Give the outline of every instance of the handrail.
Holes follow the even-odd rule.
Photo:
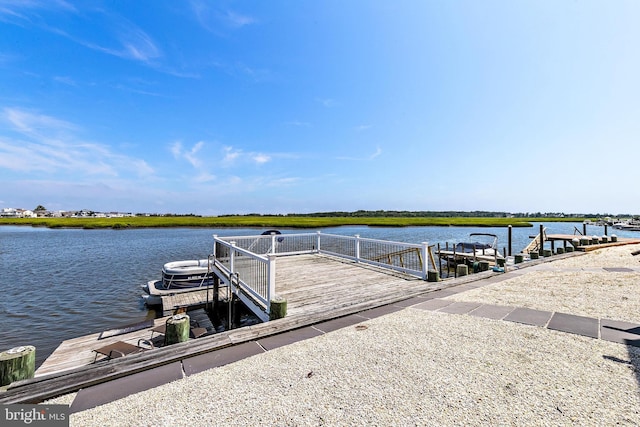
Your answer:
[[[275,294],[275,260],[270,257],[257,254],[238,246],[235,241],[226,241],[214,235],[214,267],[221,272],[221,278],[229,287],[230,291],[236,295],[247,305],[256,305],[254,312],[264,321],[268,319],[268,315],[270,311],[270,302]],[[236,280],[230,279],[236,274]]]
[[[266,255],[271,254],[279,256],[309,253],[325,253],[353,260],[357,262],[367,263],[397,270],[426,279],[429,261],[427,243],[418,244],[380,240],[379,239],[363,238],[358,235],[352,236],[346,236],[322,233],[319,231],[315,233],[299,233],[250,236],[236,236],[222,237],[214,236],[215,241],[234,242],[238,248],[243,248],[254,255],[261,254]],[[416,257],[411,261],[407,262],[408,266],[397,265],[393,262],[381,262],[382,257],[407,249],[416,250]]]
[[[318,232],[314,233],[278,234],[251,236],[214,237],[213,255],[215,260],[213,265],[223,274],[221,278],[225,283],[232,282],[229,278],[232,274],[238,274],[238,284],[229,287],[245,304],[254,306],[253,311],[264,320],[268,320],[271,300],[276,296],[275,282],[276,260],[277,256],[317,253],[327,254],[351,260],[397,271],[427,280],[430,257],[428,243],[417,244],[362,238],[358,235],[353,236],[342,236]]]

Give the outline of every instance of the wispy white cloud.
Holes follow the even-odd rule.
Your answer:
[[[256,23],[257,21],[256,19],[250,16],[241,14],[227,9],[223,16],[228,23],[233,27],[239,28]]]
[[[78,85],[76,81],[70,77],[66,76],[54,76],[53,79],[55,82],[63,84],[69,86],[77,87]]]
[[[368,130],[372,128],[374,126],[370,125],[359,125],[354,128],[356,132],[363,132]]]
[[[184,148],[181,141],[176,141],[170,146],[170,150],[174,157],[179,160],[183,159],[192,165],[195,169],[201,168],[203,164],[201,158],[197,155],[205,145],[205,141],[200,141],[193,145],[190,149],[186,150]]]
[[[339,104],[338,103],[335,99],[327,98],[317,98],[316,101],[320,103],[322,105],[327,108],[331,108],[336,106]]]
[[[159,66],[156,60],[163,56],[163,52],[151,36],[136,25],[123,17],[109,13],[103,9],[95,9],[82,15],[78,13],[74,5],[63,0],[40,1],[32,0],[11,1],[0,0],[0,18],[11,23],[24,26],[34,26],[68,39],[87,48],[125,59],[142,62],[152,66]],[[75,26],[70,26],[66,29],[56,26],[59,20],[45,16],[44,12],[71,14],[75,15],[74,19],[86,19],[91,16],[91,27],[100,27],[100,31],[95,31],[83,34],[79,33]],[[107,39],[97,42],[93,40],[95,33],[107,34]]]
[[[280,187],[294,185],[300,182],[302,178],[296,177],[287,177],[285,178],[280,178],[272,179],[266,184],[273,187]]]
[[[27,22],[31,21],[29,14],[35,11],[54,11],[77,12],[77,9],[69,2],[62,0],[0,0],[0,20],[7,22],[17,23],[16,19],[20,21]]]
[[[253,161],[258,164],[263,164],[269,162],[271,159],[271,157],[265,154],[256,154],[252,156]]]
[[[370,161],[375,159],[381,155],[383,150],[379,147],[377,147],[374,153],[371,154],[367,156],[358,157],[340,156],[336,158],[339,160],[362,161]]]
[[[36,112],[17,108],[5,108],[0,111],[0,121],[6,124],[6,132],[0,134],[0,168],[20,173],[30,173],[39,172],[53,174],[61,172],[72,176],[94,176],[99,175],[115,177],[122,175],[150,176],[155,172],[146,161],[117,153],[105,145],[83,140],[78,135],[81,130],[77,125],[61,119]]]
[[[223,163],[231,164],[231,163],[235,162],[236,159],[241,156],[242,152],[230,146],[224,146],[223,149],[224,155],[223,159]]]
[[[296,121],[287,121],[289,122],[285,122],[285,125],[297,127],[310,127],[312,126],[310,122]]]
[[[49,31],[69,39],[87,48],[107,54],[125,59],[143,62],[149,65],[155,65],[155,60],[163,56],[162,51],[148,34],[130,22],[122,18],[115,18],[105,31],[112,33],[112,37],[115,39],[111,46],[101,43],[92,42],[89,38],[75,35],[61,29],[52,27],[48,27]]]
[[[271,73],[268,69],[251,67],[241,63],[237,63],[236,68],[237,70],[244,75],[250,78],[255,82],[262,82],[266,80],[270,77]]]
[[[272,159],[273,155],[268,154],[264,153],[252,152],[244,152],[243,150],[239,149],[229,146],[225,146],[223,149],[223,157],[222,162],[224,166],[231,166],[238,162],[249,162],[257,165],[261,165],[270,162]]]
[[[258,22],[256,18],[227,8],[214,3],[200,0],[191,0],[190,4],[197,21],[205,30],[222,35],[221,27],[235,29],[241,28],[254,24]]]
[[[209,173],[207,172],[203,172],[194,178],[194,182],[199,183],[205,183],[212,182],[217,180],[217,176]]]

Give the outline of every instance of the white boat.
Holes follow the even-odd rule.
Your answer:
[[[479,261],[484,261],[495,262],[499,259],[504,260],[504,256],[500,252],[498,248],[498,238],[495,234],[485,233],[470,233],[470,242],[462,242],[455,245],[451,250],[447,249],[438,251],[439,258],[444,261],[450,266],[454,266],[460,263]],[[478,241],[478,238],[484,241]]]
[[[634,219],[626,221],[620,222],[618,222],[613,224],[613,228],[621,230],[632,231],[640,231],[640,221]]]
[[[213,285],[213,274],[210,267],[208,258],[200,260],[195,260],[175,261],[164,264],[162,271],[162,276],[160,280],[151,280],[145,285],[141,285],[146,295],[142,295],[147,306],[160,305],[162,296],[202,289]]]

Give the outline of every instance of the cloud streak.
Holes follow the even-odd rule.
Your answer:
[[[213,33],[219,34],[221,26],[226,28],[237,29],[252,25],[258,22],[256,18],[243,14],[237,12],[226,8],[213,6],[215,3],[198,0],[192,0],[190,3],[192,10],[199,24],[206,30]]]
[[[237,162],[249,162],[257,165],[261,165],[270,162],[272,159],[272,155],[256,152],[244,152],[243,150],[239,149],[229,146],[225,146],[223,149],[223,157],[222,162],[224,166],[228,167],[232,166]]]
[[[341,156],[337,157],[337,160],[350,161],[371,161],[375,159],[381,155],[383,150],[379,147],[377,147],[375,151],[375,152],[370,155],[362,157],[355,157]]]
[[[15,108],[3,108],[0,113],[0,121],[5,123],[9,131],[0,135],[0,171],[4,169],[17,173],[36,173],[52,174],[63,172],[70,176],[100,176],[117,177],[123,175],[151,176],[155,171],[145,161],[115,153],[107,146],[82,140],[78,136],[80,129],[74,124],[61,119],[31,111]]]
[[[193,167],[197,169],[202,168],[202,161],[198,154],[205,145],[204,141],[200,141],[195,144],[191,149],[187,150],[183,149],[182,142],[178,141],[172,145],[170,149],[172,153],[176,159],[183,159],[190,163]]]
[[[164,72],[173,73],[157,61],[164,56],[162,50],[150,35],[134,24],[121,16],[111,14],[102,9],[95,9],[88,15],[80,14],[73,5],[63,0],[41,1],[28,0],[12,1],[0,0],[0,20],[25,27],[36,27],[65,38],[81,46],[113,56],[146,64]],[[72,31],[63,29],[57,26],[60,14],[64,14],[66,20],[86,20],[91,18],[91,27],[98,27],[98,31],[82,33],[73,25],[66,27],[76,29]],[[100,42],[92,41],[96,33],[108,34],[107,39]],[[49,17],[47,13],[56,15]]]

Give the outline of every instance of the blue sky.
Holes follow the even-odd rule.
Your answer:
[[[524,212],[640,213],[637,196],[640,152],[640,1],[378,1],[374,0],[334,1],[128,1],[0,0],[0,207],[139,212],[213,215],[235,213],[297,213],[342,210],[482,210]]]

